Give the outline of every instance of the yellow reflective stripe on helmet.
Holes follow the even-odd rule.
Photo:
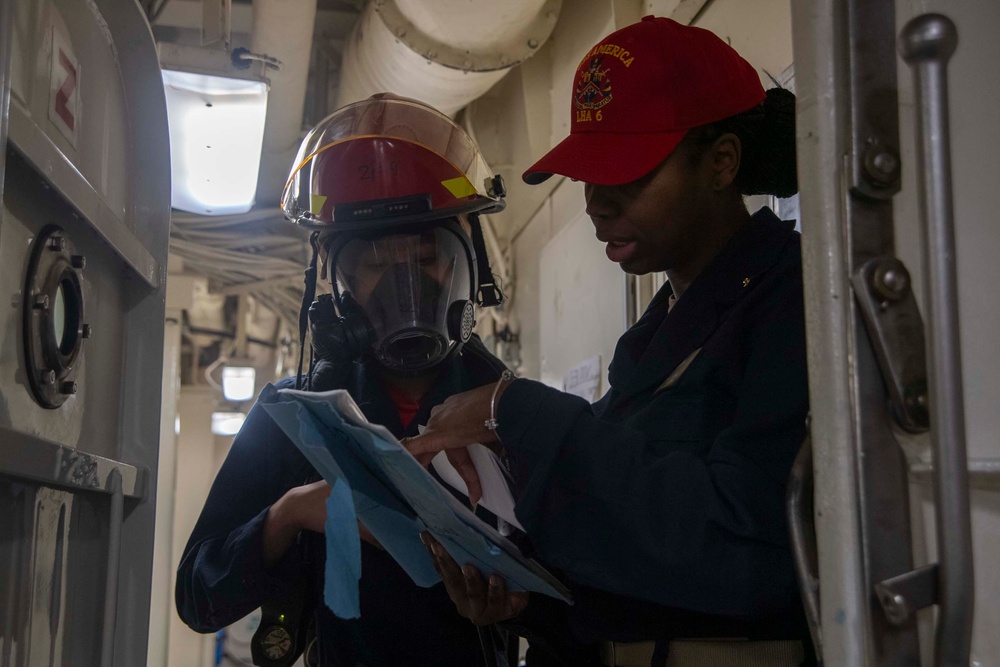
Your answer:
[[[456,198],[463,198],[472,195],[477,194],[477,190],[468,179],[464,175],[458,177],[442,181],[442,185]]]
[[[310,197],[310,212],[314,215],[319,215],[328,197],[327,196],[311,194]]]

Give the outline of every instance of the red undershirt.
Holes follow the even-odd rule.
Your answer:
[[[385,387],[387,393],[395,405],[401,423],[404,428],[408,428],[410,424],[413,420],[420,407],[419,401],[413,399],[395,387],[387,383]]]

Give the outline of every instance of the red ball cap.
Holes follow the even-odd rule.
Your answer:
[[[754,68],[718,36],[708,30],[687,26],[666,18],[647,16],[641,21],[613,33],[587,52],[577,69],[572,94],[570,135],[522,174],[525,183],[538,184],[557,173],[588,183],[604,185],[626,184],[647,174],[668,156],[691,128],[715,122],[755,107],[763,101],[766,95]]]

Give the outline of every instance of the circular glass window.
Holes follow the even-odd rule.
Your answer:
[[[78,342],[78,332],[80,324],[80,305],[78,287],[74,282],[75,276],[65,273],[56,290],[52,315],[53,331],[56,343],[62,355],[68,356],[72,354]]]
[[[64,337],[66,325],[66,299],[63,285],[60,283],[56,291],[54,306],[52,310],[52,318],[56,342],[62,351],[64,346]]]

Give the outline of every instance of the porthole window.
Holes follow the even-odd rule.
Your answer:
[[[66,328],[65,326],[66,322],[65,312],[66,306],[64,289],[61,283],[57,289],[55,302],[53,307],[52,318],[55,338],[59,343],[60,349],[63,349],[63,340]]]
[[[82,304],[82,292],[78,278],[74,269],[63,267],[63,271],[55,290],[55,296],[51,319],[53,341],[60,357],[65,358],[71,357],[78,348],[80,343]]]
[[[77,371],[81,357],[83,340],[90,335],[90,328],[84,321],[84,295],[79,273],[86,267],[84,257],[75,253],[73,246],[60,227],[50,226],[41,231],[32,245],[23,293],[23,332],[25,369],[34,398],[44,407],[53,409],[59,407],[78,391]]]

